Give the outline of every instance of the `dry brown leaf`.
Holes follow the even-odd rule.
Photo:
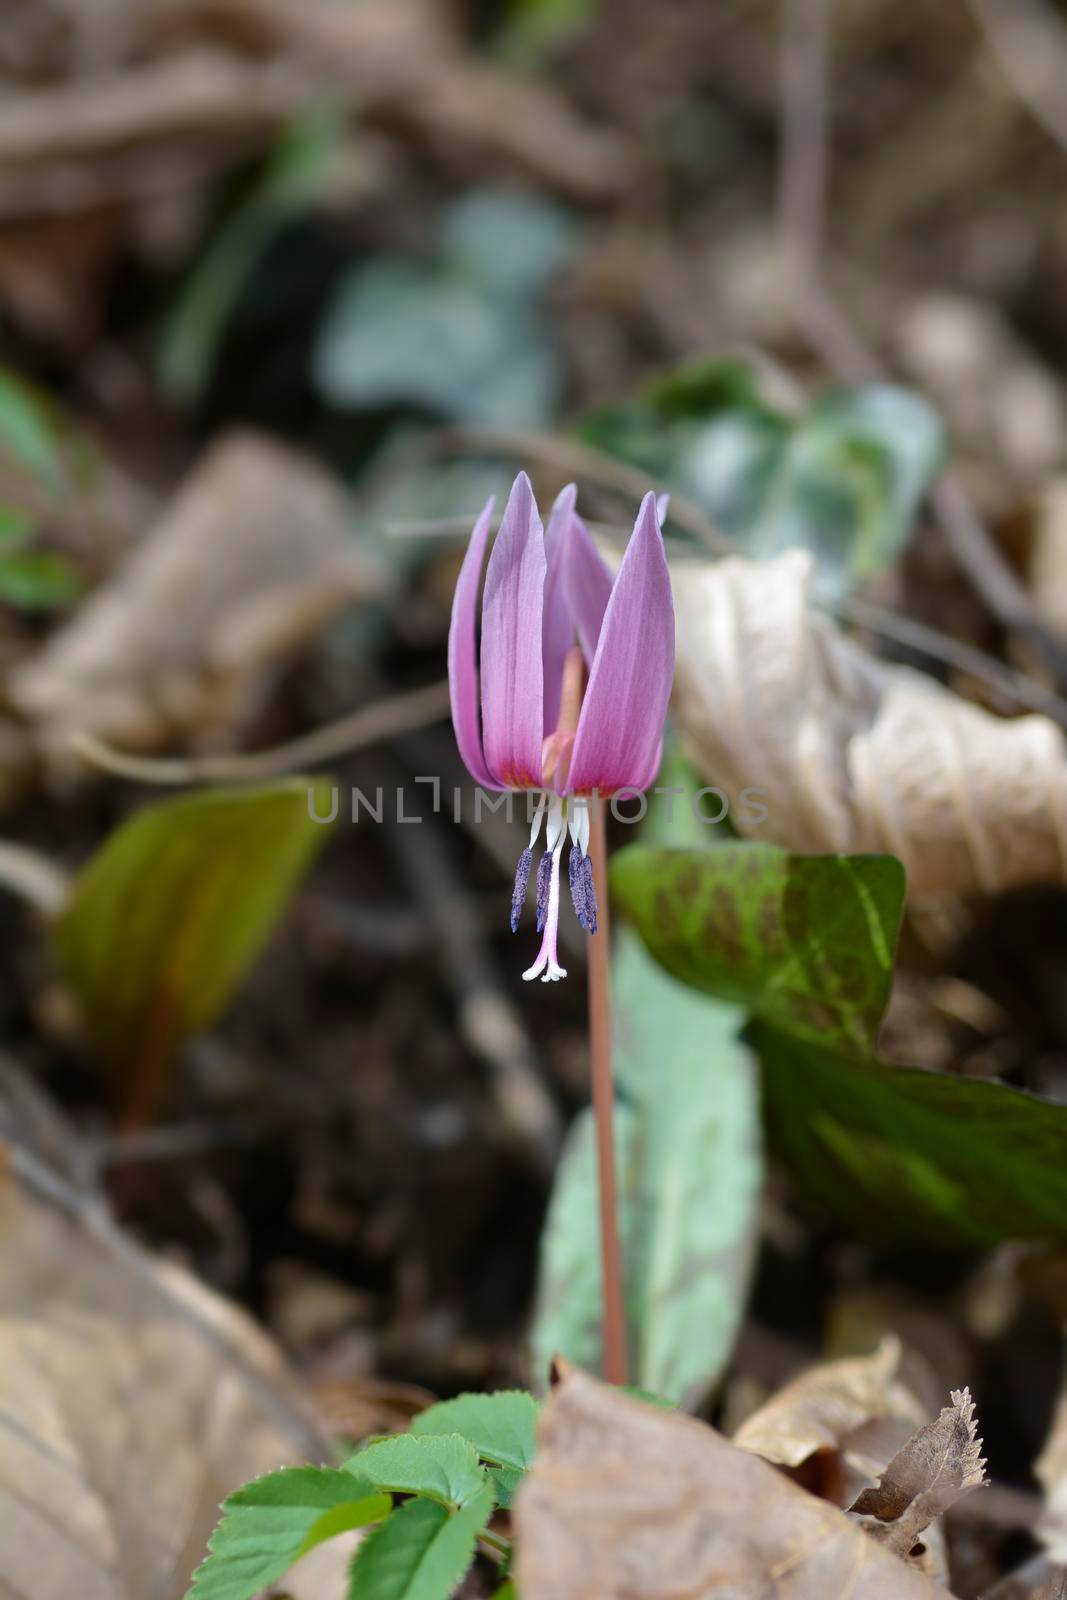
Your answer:
[[[826,1600],[830,1596],[861,1600],[944,1600],[948,1592],[874,1541],[840,1510],[810,1495],[758,1457],[730,1443],[704,1423],[627,1398],[580,1372],[568,1371],[543,1409],[537,1458],[518,1495],[514,1518],[519,1542],[518,1587],[529,1600],[681,1600]]]
[[[488,154],[527,171],[543,183],[585,200],[609,198],[621,192],[631,175],[631,158],[619,135],[586,124],[560,97],[514,74],[463,56],[443,9],[431,0],[381,0],[354,5],[345,0],[182,0],[145,7],[124,0],[81,22],[81,46],[95,68],[59,83],[8,90],[0,107],[0,221],[69,214],[149,198],[205,180],[268,139],[297,111],[325,93],[359,109],[361,121],[450,151]]]
[[[1037,1530],[1039,1536],[1053,1562],[1067,1565],[1067,1383],[1061,1389],[1056,1405],[1049,1434],[1041,1453],[1034,1465],[1034,1474],[1043,1489],[1044,1512]]]
[[[301,1458],[316,1445],[282,1362],[263,1334],[242,1314],[176,1268],[156,1269],[132,1245],[122,1257],[42,1203],[30,1201],[4,1166],[0,1166],[0,1598],[8,1600],[69,1596],[84,1600],[178,1600],[202,1555],[222,1498],[247,1478]]]
[[[912,896],[1002,889],[1067,879],[1067,758],[1062,730],[1040,714],[1004,720],[964,700],[919,673],[875,660],[809,604],[813,561],[802,551],[789,551],[773,561],[757,563],[735,556],[707,566],[686,565],[675,588],[678,639],[676,701],[679,724],[701,775],[732,797],[731,818],[742,833],[799,851],[891,852],[905,862]],[[756,788],[769,816],[760,824],[738,799],[745,788]]]
[[[771,1397],[734,1433],[734,1444],[794,1472],[804,1468],[802,1482],[844,1509],[864,1486],[876,1478],[895,1451],[928,1416],[921,1403],[899,1377],[901,1346],[896,1338],[888,1335],[873,1354],[825,1362],[806,1370]]]
[[[977,1438],[973,1402],[968,1389],[951,1392],[951,1404],[907,1441],[888,1464],[877,1485],[864,1491],[850,1509],[857,1515],[874,1519],[866,1529],[900,1556],[907,1556],[931,1524],[962,1496],[985,1484],[985,1462],[981,1455],[981,1440]]]
[[[200,463],[152,532],[114,579],[11,678],[11,699],[31,723],[46,762],[56,771],[74,771],[71,739],[84,733],[128,749],[149,750],[183,736],[216,744],[244,721],[271,682],[275,669],[318,631],[328,618],[357,598],[380,593],[385,582],[376,561],[356,551],[349,536],[350,510],[343,492],[323,470],[302,456],[252,433],[227,435]]]

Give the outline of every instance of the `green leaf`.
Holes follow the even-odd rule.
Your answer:
[[[62,459],[57,439],[57,419],[47,398],[33,386],[9,369],[0,368],[0,451],[7,451],[29,469],[40,482],[53,492],[59,488],[63,475]]]
[[[327,828],[310,817],[329,815],[329,785],[325,779],[294,778],[259,788],[204,790],[143,808],[113,833],[82,872],[54,932],[63,973],[75,992],[92,1039],[101,1056],[121,1072],[143,1058],[144,1052],[164,1053],[189,1033],[207,1027],[220,1014],[272,932],[298,882],[327,836]]]
[[[709,850],[664,850],[637,844],[618,853],[612,862],[611,890],[657,960],[682,982],[741,1005],[796,1032],[865,1049],[873,1043],[888,997],[905,888],[904,869],[890,856],[797,856],[770,845],[729,841]]]
[[[812,1207],[873,1243],[933,1245],[990,1244],[1015,1238],[1067,1243],[1067,1107],[1051,1104],[1000,1083],[886,1065],[865,1054],[837,1051],[763,1023],[753,1033],[762,1063],[765,1120],[771,1150],[788,1166],[794,1184]]]
[[[438,252],[427,262],[392,254],[360,264],[341,281],[320,329],[314,357],[315,382],[330,403],[367,409],[404,406],[456,419],[516,426],[543,424],[557,409],[563,384],[560,364],[535,305],[536,294],[573,249],[575,230],[566,213],[538,199],[504,191],[482,191],[456,202],[445,215]]]
[[[769,557],[792,545],[815,554],[822,593],[836,598],[859,580],[886,569],[903,548],[921,502],[944,458],[944,435],[938,417],[921,397],[901,387],[876,385],[829,394],[797,417],[768,402],[754,368],[737,361],[718,361],[683,367],[661,376],[634,399],[595,412],[580,425],[582,438],[637,465],[700,502],[716,522],[752,556]]]
[[[575,248],[576,232],[572,219],[557,205],[533,195],[504,190],[479,190],[456,202],[448,212],[442,234],[442,256],[445,261],[495,293],[514,297],[518,301],[535,295],[564,264]]]
[[[361,1544],[352,1566],[349,1600],[448,1600],[471,1564],[479,1536],[492,1515],[493,1497],[487,1485],[464,1506],[454,1513],[433,1500],[417,1498],[407,1502]]]
[[[401,256],[380,258],[354,269],[341,283],[319,334],[314,359],[315,378],[322,393],[332,404],[369,409],[405,404],[456,419],[520,426],[542,424],[557,407],[561,384],[559,365],[533,309],[510,296],[492,295],[482,282],[446,264],[426,265]]]
[[[729,1356],[744,1305],[761,1179],[758,1095],[753,1063],[738,1037],[745,1015],[737,1006],[707,998],[681,986],[658,967],[631,931],[623,929],[616,941],[613,972],[617,1079],[624,1101],[616,1111],[632,1369],[643,1391],[693,1406],[714,1384]],[[591,1118],[582,1117],[573,1132],[553,1192],[543,1245],[534,1348],[539,1375],[557,1351],[594,1370],[600,1362],[600,1304],[596,1219],[596,1164]],[[645,833],[681,841],[705,836],[684,797],[652,803]],[[663,787],[692,788],[689,772],[668,756],[660,780]]]
[[[509,64],[523,70],[531,70],[541,65],[592,23],[596,14],[597,0],[510,0],[499,32],[494,42],[494,53]]]
[[[678,1403],[652,1391],[633,1385],[623,1385],[621,1391],[633,1398],[654,1406],[660,1409],[672,1411],[678,1409]]]
[[[522,1472],[531,1464],[535,1449],[535,1433],[539,1410],[538,1403],[530,1393],[520,1390],[508,1390],[489,1393],[468,1393],[431,1406],[414,1418],[411,1424],[411,1433],[420,1436],[455,1433],[470,1442],[483,1460]]]
[[[0,545],[8,549],[21,545],[33,534],[33,522],[25,511],[16,507],[0,504]]]
[[[223,328],[258,260],[286,223],[313,199],[343,133],[344,119],[339,107],[326,99],[299,117],[281,132],[258,175],[200,255],[167,322],[159,359],[160,380],[165,392],[178,402],[189,402],[205,385]]]
[[[661,971],[628,929],[617,936],[614,972],[618,1082],[626,1100],[616,1108],[616,1139],[632,1365],[640,1386],[677,1403],[696,1404],[716,1380],[729,1356],[743,1308],[761,1176],[758,1093],[752,1064],[737,1037],[745,1016],[739,1009],[694,994]],[[542,1379],[555,1353],[597,1371],[601,1354],[595,1145],[591,1115],[584,1112],[573,1127],[555,1182],[544,1233],[533,1347],[536,1374]]]
[[[0,599],[23,610],[48,610],[68,604],[79,594],[80,578],[71,563],[59,554],[43,551],[27,551],[20,553],[0,552]]]
[[[944,441],[938,417],[924,400],[906,390],[886,385],[835,394],[815,406],[787,444],[768,487],[766,500],[746,546],[754,557],[772,557],[792,545],[809,549],[815,555],[822,593],[840,598],[854,582],[886,570],[904,547],[920,503],[943,459]]]
[[[347,1469],[370,1481],[380,1488],[393,1492],[426,1496],[448,1507],[458,1507],[479,1496],[487,1485],[486,1473],[480,1465],[476,1448],[457,1433],[423,1438],[413,1434],[402,1434],[379,1441],[356,1453],[346,1464]]]
[[[282,1470],[245,1485],[223,1503],[223,1516],[209,1543],[210,1554],[194,1575],[187,1600],[250,1600],[314,1547],[335,1535],[382,1520],[391,1511],[392,1499],[344,1471],[330,1468],[308,1467]]]

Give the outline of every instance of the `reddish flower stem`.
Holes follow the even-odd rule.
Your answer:
[[[606,837],[603,802],[595,796],[591,804],[590,856],[598,904],[599,932],[587,936],[589,1013],[592,1100],[596,1135],[602,1284],[603,1376],[611,1384],[626,1384],[627,1359],[622,1260],[618,1227],[618,1211],[614,1143],[614,1088],[613,1084],[609,922]]]

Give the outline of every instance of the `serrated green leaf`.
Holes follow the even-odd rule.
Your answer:
[[[866,1054],[840,1051],[762,1023],[753,1033],[762,1063],[765,1120],[771,1149],[789,1168],[794,1184],[811,1205],[852,1232],[879,1244],[957,1245],[990,1244],[1015,1238],[1067,1242],[1067,1107],[1051,1104],[1000,1083],[887,1065]]]
[[[119,1072],[130,1068],[144,1050],[162,1051],[217,1018],[270,935],[296,885],[325,840],[329,829],[311,818],[329,816],[329,785],[322,779],[293,778],[259,788],[206,790],[142,808],[112,835],[83,870],[54,932],[63,973],[75,992],[96,1050]]]
[[[523,1390],[507,1390],[490,1393],[467,1393],[429,1407],[413,1419],[410,1433],[420,1436],[456,1433],[471,1443],[481,1458],[498,1466],[524,1472],[533,1460],[539,1405],[532,1395]]]
[[[361,1544],[352,1567],[348,1600],[448,1600],[466,1572],[474,1556],[478,1537],[492,1516],[493,1498],[487,1485],[454,1513],[434,1500],[418,1498],[407,1502]]]
[[[488,1470],[496,1503],[502,1509],[507,1510],[511,1509],[516,1495],[526,1473],[515,1469],[490,1466]]]
[[[223,1516],[209,1544],[210,1554],[194,1575],[187,1600],[250,1600],[317,1545],[339,1534],[382,1520],[391,1512],[392,1499],[347,1472],[331,1468],[307,1467],[282,1470],[247,1484],[224,1501]]]
[[[637,844],[617,853],[612,863],[611,890],[657,960],[682,982],[749,1008],[756,1015],[812,1037],[864,1049],[872,1045],[888,999],[895,946],[904,901],[905,877],[901,864],[891,856],[797,856],[770,845],[730,842],[709,850],[663,850]]]
[[[456,1433],[431,1437],[403,1434],[384,1439],[357,1452],[346,1464],[346,1468],[383,1489],[399,1493],[424,1495],[451,1507],[461,1506],[481,1493],[487,1484],[487,1477],[473,1445]]]

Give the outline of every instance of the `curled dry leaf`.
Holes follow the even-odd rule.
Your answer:
[[[1043,1489],[1044,1512],[1037,1531],[1051,1559],[1058,1564],[1067,1565],[1067,1385],[1058,1397],[1050,1431],[1041,1453],[1034,1466],[1034,1474]]]
[[[843,1508],[877,1477],[896,1450],[928,1416],[919,1400],[899,1377],[901,1349],[898,1339],[888,1335],[873,1354],[825,1362],[801,1373],[752,1414],[734,1434],[734,1444],[795,1473],[806,1485]]]
[[[675,592],[678,636],[676,698],[679,723],[701,775],[737,801],[744,789],[755,788],[768,816],[762,823],[754,809],[736,802],[729,813],[742,833],[802,852],[891,853],[904,862],[912,896],[971,891],[997,892],[1028,884],[1067,881],[1067,755],[1062,731],[1042,715],[1000,719],[910,669],[878,662],[809,605],[813,563],[805,552],[791,551],[762,564],[734,556],[704,567],[687,565]]]
[[[108,586],[86,603],[72,621],[54,634],[42,653],[14,673],[10,692],[15,705],[29,719],[45,760],[56,770],[72,770],[71,739],[86,733],[124,748],[148,750],[185,735],[217,743],[249,716],[280,663],[294,654],[340,607],[383,590],[382,571],[369,555],[357,552],[350,538],[350,510],[343,492],[323,470],[298,454],[248,432],[227,435],[200,463],[151,533]]]
[[[567,1371],[543,1409],[537,1457],[518,1495],[514,1516],[519,1540],[518,1585],[526,1600],[586,1600],[594,1573],[598,1600],[712,1600],[759,1595],[764,1600],[820,1600],[839,1595],[855,1600],[946,1600],[947,1591],[873,1540],[839,1509],[808,1494],[758,1457],[738,1448],[701,1422],[625,1397],[576,1370]]]
[[[908,1556],[931,1524],[962,1496],[985,1484],[985,1462],[981,1455],[982,1441],[977,1437],[973,1400],[968,1389],[950,1393],[951,1404],[910,1438],[889,1463],[876,1486],[864,1490],[850,1509],[855,1514],[872,1520],[866,1530],[901,1556]]]
[[[0,1600],[69,1595],[84,1600],[179,1600],[205,1549],[222,1498],[245,1479],[298,1459],[317,1447],[279,1356],[248,1319],[176,1268],[156,1269],[132,1244],[122,1254],[110,1252],[84,1229],[24,1195],[5,1166],[0,1164]],[[292,1590],[308,1599],[314,1589]]]

